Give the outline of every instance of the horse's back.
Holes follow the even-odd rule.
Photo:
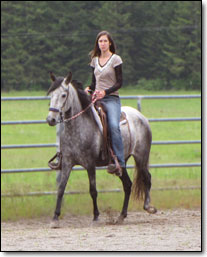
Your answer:
[[[130,122],[130,126],[132,122],[136,127],[137,128],[141,127],[145,127],[149,129],[150,129],[149,123],[147,119],[144,115],[134,108],[128,106],[124,106],[120,109],[126,114],[128,121]]]

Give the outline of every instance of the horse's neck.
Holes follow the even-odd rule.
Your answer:
[[[66,122],[66,126],[69,127],[71,127],[69,128],[77,131],[77,132],[83,130],[85,126],[91,126],[88,124],[93,123],[93,120],[90,119],[88,115],[84,112],[81,114],[80,114],[83,109],[76,90],[71,86],[69,94],[68,100],[65,106],[65,111],[66,111],[70,109],[70,117],[68,118],[72,118],[72,120],[68,122]],[[75,116],[79,114],[81,115],[77,117]]]
[[[70,108],[71,117],[75,115],[81,111],[82,109],[81,104],[76,91],[71,84],[69,94],[65,107],[65,110],[63,111],[67,112]]]
[[[100,150],[101,134],[94,120],[92,115],[88,115],[87,111],[81,114],[80,116],[76,117],[74,116],[76,115],[82,111],[82,107],[80,101],[76,92],[72,92],[73,95],[69,95],[69,97],[74,97],[71,99],[70,106],[71,109],[70,116],[75,118],[69,121],[64,123],[64,129],[61,138],[61,142],[68,145],[68,149],[70,149],[70,153],[76,152],[77,148],[81,148],[87,146],[87,148],[91,147],[96,150],[93,151],[97,151],[97,155]],[[93,145],[97,146],[94,148]]]

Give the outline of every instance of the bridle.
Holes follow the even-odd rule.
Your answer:
[[[60,123],[64,121],[63,118],[62,112],[63,113],[62,111],[65,105],[69,95],[69,87],[67,88],[62,85],[59,87],[62,87],[65,92],[67,93],[65,101],[62,107],[59,109],[51,107],[50,106],[49,111],[55,112],[60,114],[60,121],[57,122]]]
[[[75,119],[81,115],[89,109],[97,100],[95,97],[90,104],[84,109],[78,113],[69,118],[66,119],[62,117],[64,116],[62,115],[63,111],[62,111],[65,105],[69,95],[69,88],[65,88],[62,84],[60,87],[62,87],[67,94],[66,97],[65,101],[63,105],[60,110],[56,108],[51,107],[50,106],[49,111],[56,112],[60,114],[60,120],[56,123],[68,122]]]

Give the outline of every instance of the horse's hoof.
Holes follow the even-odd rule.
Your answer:
[[[99,218],[98,220],[98,216],[96,219],[93,219],[90,225],[93,227],[94,226],[95,227],[100,225],[101,223]]]
[[[115,224],[119,224],[117,225],[122,224],[123,224],[124,220],[125,217],[122,215],[120,215],[116,221]]]
[[[154,207],[150,206],[147,208],[145,208],[146,211],[151,214],[155,214],[157,211],[158,210]]]
[[[94,222],[99,221],[99,216],[94,216],[93,220]]]
[[[50,228],[57,229],[55,228],[60,228],[59,220],[52,220],[50,224]]]

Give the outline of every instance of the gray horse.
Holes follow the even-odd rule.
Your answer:
[[[63,121],[64,127],[60,135],[60,148],[62,155],[62,160],[61,177],[58,189],[56,208],[54,214],[52,227],[58,226],[58,218],[60,214],[62,200],[67,182],[69,178],[72,168],[76,165],[80,165],[87,170],[90,184],[90,192],[93,202],[93,209],[94,221],[98,221],[99,212],[97,204],[96,175],[95,176],[96,167],[108,165],[108,159],[103,157],[103,136],[102,129],[99,117],[95,110],[89,96],[85,93],[81,84],[75,80],[71,81],[72,77],[70,72],[66,78],[58,77],[51,73],[52,83],[48,91],[51,96],[49,113],[47,117],[47,121],[50,126],[55,126],[60,120],[60,116],[63,116]],[[130,156],[134,157],[136,168],[136,172],[134,177],[133,186],[126,169],[123,170],[123,174],[120,178],[122,182],[125,195],[122,211],[116,222],[122,222],[127,215],[128,204],[132,186],[134,195],[138,199],[144,197],[144,209],[150,213],[155,213],[156,209],[150,205],[151,174],[149,173],[148,166],[151,143],[152,138],[149,124],[147,120],[140,112],[133,108],[125,106],[122,109],[128,119],[120,123],[120,127],[123,139],[125,157],[126,163]]]

